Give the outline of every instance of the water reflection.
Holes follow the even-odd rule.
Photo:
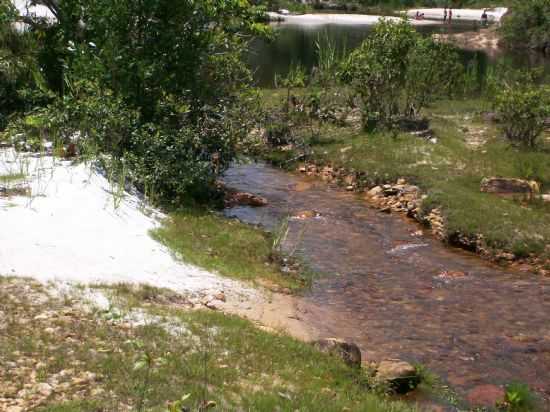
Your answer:
[[[256,84],[261,87],[273,87],[275,75],[285,76],[292,64],[299,64],[307,70],[311,70],[317,63],[316,49],[315,44],[319,39],[328,38],[342,51],[355,49],[365,39],[372,30],[373,26],[363,25],[299,25],[282,24],[273,26],[277,37],[272,41],[257,39],[252,41],[251,50],[247,58],[250,67],[254,70]],[[463,50],[462,55],[465,62],[475,61],[478,65],[479,75],[484,77],[488,68],[497,64],[502,63],[519,68],[543,67],[550,74],[550,59],[538,53],[503,51],[499,53],[490,55],[483,52]],[[416,29],[427,35],[442,32],[454,32],[458,33],[472,30],[475,28],[470,24],[456,25],[451,27],[433,26],[421,26]]]

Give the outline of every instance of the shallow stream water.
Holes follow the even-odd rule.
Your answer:
[[[550,408],[550,281],[528,273],[513,273],[487,263],[468,253],[448,248],[428,235],[420,234],[418,224],[399,216],[381,213],[370,207],[364,199],[318,180],[288,173],[262,164],[246,164],[231,168],[226,174],[225,182],[230,187],[264,196],[270,204],[261,208],[237,207],[226,210],[226,215],[273,230],[283,218],[307,211],[315,211],[320,216],[303,219],[290,218],[288,236],[284,246],[287,252],[293,252],[311,268],[321,274],[300,300],[303,320],[315,328],[320,336],[345,338],[355,341],[361,348],[366,359],[375,361],[396,357],[423,364],[441,376],[463,396],[476,387],[486,384],[502,385],[517,381],[528,383],[545,401],[546,408]]]

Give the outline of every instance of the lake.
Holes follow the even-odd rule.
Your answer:
[[[273,87],[276,75],[285,76],[292,65],[301,64],[306,70],[310,70],[316,65],[317,59],[315,43],[320,39],[329,39],[341,50],[351,50],[357,47],[366,38],[374,27],[370,25],[353,25],[349,24],[341,25],[332,24],[328,25],[298,25],[281,23],[273,25],[275,36],[274,40],[268,41],[261,39],[256,39],[252,41],[249,55],[247,57],[249,66],[253,69],[255,82],[260,87]],[[483,76],[489,67],[502,63],[518,68],[543,67],[550,75],[550,59],[536,53],[503,51],[495,55],[490,55],[484,52],[476,51],[461,50],[464,61],[468,62],[476,60],[479,68],[479,74]],[[428,26],[420,26],[416,29],[427,35],[437,33],[462,32],[474,30],[473,23],[455,25],[451,27],[438,25]]]

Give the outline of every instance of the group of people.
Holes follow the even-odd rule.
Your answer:
[[[443,23],[451,24],[453,19],[453,10],[450,8],[445,7],[443,13]],[[487,26],[488,22],[488,20],[487,9],[484,9],[482,14],[481,17],[481,22],[483,26]],[[418,10],[417,9],[415,17],[415,20],[423,20],[425,15],[426,14],[422,13]]]
[[[450,24],[452,23],[453,13],[452,9],[450,7],[448,10],[446,6],[444,9],[443,19],[443,23],[447,23]]]

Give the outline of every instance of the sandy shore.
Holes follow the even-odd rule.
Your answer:
[[[500,42],[500,37],[496,30],[492,28],[488,28],[475,31],[462,33],[446,34],[434,34],[433,37],[435,40],[452,44],[460,48],[475,51],[483,51],[492,56],[498,55],[501,51]]]
[[[158,226],[164,215],[159,211],[147,205],[137,194],[126,191],[119,193],[106,177],[89,165],[75,164],[48,156],[18,153],[10,149],[0,149],[0,175],[27,174],[22,181],[8,184],[27,187],[30,191],[30,196],[13,195],[0,197],[0,276],[30,277],[41,282],[67,287],[95,284],[145,284],[170,289],[201,302],[206,297],[224,291],[226,302],[216,301],[215,308],[228,313],[240,315],[270,330],[277,331],[282,330],[297,338],[309,341],[313,335],[299,318],[298,299],[288,295],[276,294],[250,284],[229,279],[186,263],[174,257],[169,250],[150,237],[149,232]]]
[[[484,9],[452,9],[453,14],[452,16],[453,20],[462,21],[481,21],[481,17]],[[414,18],[417,12],[424,14],[424,19],[438,21],[442,21],[444,16],[444,8],[424,8],[422,9],[415,9],[407,10],[406,14],[410,18]],[[501,7],[499,8],[491,8],[487,9],[488,21],[496,23],[500,22],[503,16],[507,13],[508,9]]]
[[[401,20],[400,18],[396,17],[369,15],[353,14],[328,14],[323,13],[317,14],[289,15],[283,15],[278,13],[270,12],[268,14],[271,20],[280,22],[285,24],[304,25],[324,25],[329,24],[352,25],[372,25],[376,24],[382,19],[397,21]],[[411,24],[416,26],[427,25],[431,25],[436,24],[432,21],[424,20],[410,20]]]

